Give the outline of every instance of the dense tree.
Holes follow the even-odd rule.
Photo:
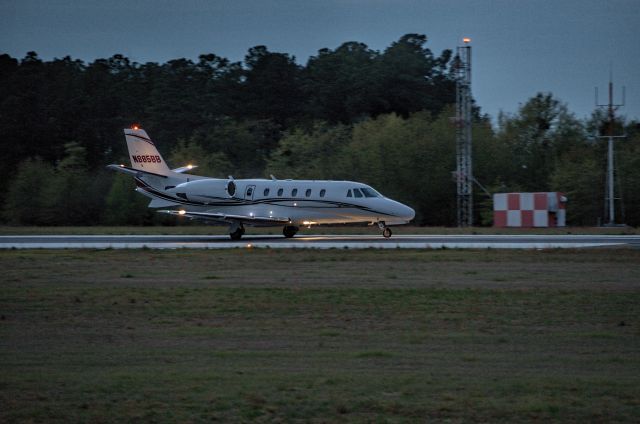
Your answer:
[[[170,166],[179,167],[190,165],[189,164],[197,166],[193,173],[201,175],[212,176],[225,176],[232,171],[229,161],[225,154],[220,152],[210,152],[206,150],[193,138],[189,140],[180,140],[173,150],[169,159]]]
[[[296,121],[302,114],[304,101],[302,89],[301,70],[293,58],[286,54],[269,52],[265,46],[257,46],[250,49],[245,59],[246,70],[243,81],[240,87],[242,104],[236,112],[240,118],[247,118],[259,120],[271,120],[282,128]]]
[[[621,200],[620,209],[622,215],[619,222],[623,222],[629,225],[640,226],[640,136],[640,124],[636,122],[632,122],[627,127],[627,131],[628,137],[618,142],[617,149],[617,168],[619,173],[618,184],[618,196]]]
[[[305,72],[305,90],[309,100],[308,108],[310,115],[318,119],[335,123],[339,122],[348,123],[370,116],[376,108],[375,86],[376,70],[375,63],[378,53],[370,49],[363,43],[349,42],[343,44],[335,50],[323,49],[319,51],[317,56],[311,57],[307,64]]]
[[[352,40],[332,49],[323,49],[301,66],[287,53],[271,52],[264,46],[251,47],[242,62],[233,62],[213,54],[202,54],[197,61],[178,59],[162,63],[136,63],[119,54],[87,63],[67,57],[43,62],[34,51],[19,60],[0,54],[0,177],[7,187],[0,195],[5,222],[16,224],[90,224],[99,222],[131,224],[156,223],[162,221],[146,209],[147,199],[135,193],[133,182],[105,171],[105,165],[129,160],[121,130],[135,123],[143,125],[174,168],[192,162],[199,166],[195,173],[220,177],[265,177],[272,173],[281,178],[347,179],[368,182],[384,193],[417,209],[416,223],[435,225],[452,225],[455,214],[455,185],[451,175],[455,167],[455,128],[451,121],[455,99],[454,58],[448,49],[436,56],[427,46],[427,36],[408,33],[379,52]],[[559,190],[569,194],[569,223],[593,226],[603,214],[606,143],[591,136],[606,132],[605,117],[597,113],[587,122],[577,120],[560,100],[547,93],[538,93],[512,115],[501,115],[495,129],[475,106],[473,127],[474,177],[492,192]],[[617,190],[621,198],[619,220],[640,225],[640,130],[637,123],[615,122],[615,131],[629,133],[629,139],[617,141]],[[476,184],[474,192],[478,222],[491,223],[491,201]]]
[[[48,191],[45,185],[55,177],[55,171],[53,166],[39,158],[24,160],[19,166],[15,176],[12,180],[8,188],[8,192],[4,206],[4,218],[8,223],[16,225],[41,225],[45,223],[43,216],[48,205],[47,199]]]
[[[153,222],[152,212],[146,207],[149,203],[150,199],[135,192],[135,181],[128,176],[117,174],[113,178],[111,187],[107,193],[102,221],[108,225],[136,225],[149,224]]]
[[[451,50],[445,50],[439,58],[435,58],[432,52],[425,45],[427,41],[426,36],[418,34],[408,34],[401,37],[399,41],[393,43],[379,59],[379,70],[380,80],[376,83],[380,99],[384,99],[384,108],[377,112],[386,113],[394,112],[406,117],[412,112],[427,110],[434,114],[438,114],[446,105],[454,102],[455,80],[449,76],[448,67],[451,57]]]
[[[604,193],[604,173],[603,160],[593,153],[585,155],[583,151],[582,154],[574,156],[560,163],[551,176],[551,185],[554,190],[564,192],[568,198],[567,207],[567,220],[569,225],[578,225],[595,226],[602,215],[602,209]]]
[[[53,225],[71,224],[76,225],[91,225],[99,223],[100,216],[104,203],[104,195],[106,187],[102,182],[101,173],[90,174],[86,158],[86,149],[77,142],[65,143],[65,156],[58,164],[53,178],[42,183],[46,194],[45,206],[43,212],[43,219],[45,223]]]
[[[332,179],[345,178],[347,173],[341,165],[341,158],[346,154],[345,150],[351,139],[351,127],[339,124],[334,126],[324,123],[318,123],[310,130],[299,128],[291,131],[282,138],[277,149],[273,152],[267,166],[267,174],[271,174],[283,179]]]
[[[554,167],[564,154],[570,151],[585,140],[586,136],[581,124],[568,111],[566,106],[549,94],[539,93],[523,105],[515,116],[508,117],[502,114],[499,120],[499,130],[497,135],[501,143],[505,144],[511,154],[510,168],[507,172],[509,179],[509,186],[510,190],[533,191],[548,191],[550,187],[550,178]]]

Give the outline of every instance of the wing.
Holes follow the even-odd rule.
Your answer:
[[[260,224],[284,224],[292,222],[289,218],[279,217],[264,217],[252,215],[238,215],[213,212],[194,212],[182,210],[161,210],[157,212],[193,219],[208,221],[237,222]]]

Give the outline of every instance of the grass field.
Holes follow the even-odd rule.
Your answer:
[[[640,251],[629,249],[541,251],[411,251],[201,250],[154,251],[145,249],[89,251],[0,251],[0,422],[198,422],[202,421],[283,422],[516,422],[520,421],[607,422],[638,422],[640,418]]]

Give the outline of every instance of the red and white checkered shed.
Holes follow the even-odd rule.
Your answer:
[[[540,192],[538,193],[498,193],[493,195],[494,207],[494,227],[562,227],[566,226],[566,211],[565,207],[567,199],[562,192]]]

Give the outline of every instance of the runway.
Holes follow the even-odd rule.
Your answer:
[[[239,248],[295,248],[318,249],[437,249],[445,248],[456,249],[535,249],[582,248],[628,246],[640,249],[640,235],[397,235],[387,239],[379,235],[300,235],[290,239],[279,236],[265,235],[245,236],[241,241],[231,241],[228,236],[172,235],[30,235],[28,236],[0,236],[0,249],[138,249],[142,248],[161,249],[216,249]]]

